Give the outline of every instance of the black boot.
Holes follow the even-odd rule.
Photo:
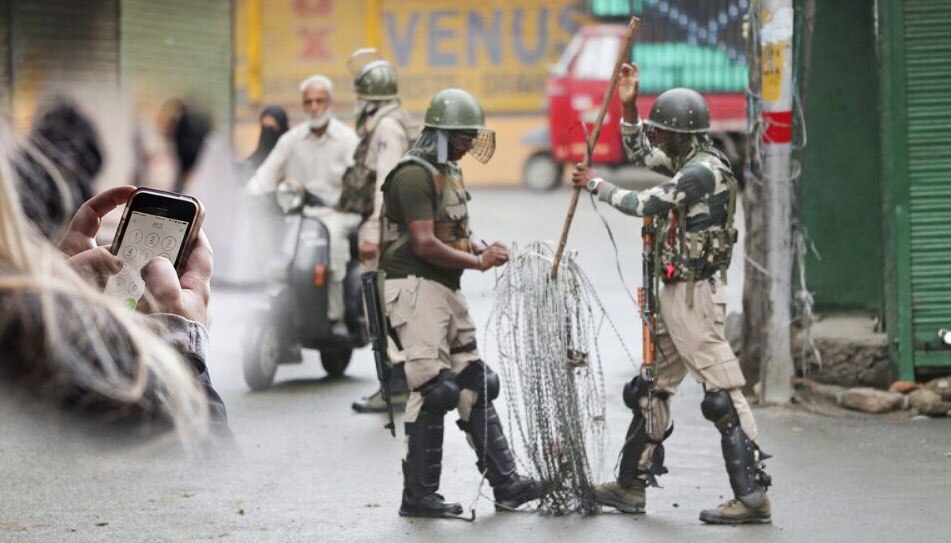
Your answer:
[[[460,426],[468,432],[477,455],[477,466],[480,472],[485,472],[490,484],[493,488],[496,505],[496,510],[512,510],[530,501],[540,498],[543,492],[543,486],[539,481],[517,474],[515,461],[504,433],[502,425],[492,404],[488,402],[487,406],[474,406],[468,423],[460,422]]]
[[[432,413],[423,408],[415,422],[404,424],[408,442],[408,454],[403,463],[404,487],[401,506],[399,512],[400,516],[438,518],[463,514],[463,507],[457,503],[447,503],[442,496],[436,493],[440,482],[443,436],[443,415]]]

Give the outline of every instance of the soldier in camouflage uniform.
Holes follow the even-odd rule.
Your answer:
[[[405,372],[411,391],[405,413],[406,448],[403,463],[404,485],[400,516],[445,517],[463,513],[459,503],[447,503],[437,491],[439,487],[445,414],[456,408],[459,414],[457,424],[478,456],[476,465],[493,487],[497,509],[508,510],[541,496],[541,483],[520,475],[492,402],[500,392],[500,378],[481,360],[476,341],[476,330],[460,287],[460,278],[465,269],[487,270],[506,263],[509,252],[500,242],[487,246],[472,235],[469,225],[467,202],[469,198],[458,162],[466,153],[485,164],[494,152],[494,133],[485,128],[483,109],[471,95],[457,88],[437,92],[426,111],[424,130],[412,148],[389,175],[382,188],[384,195],[380,267],[385,277],[383,294],[389,325],[406,355]]]
[[[662,442],[671,433],[670,399],[687,372],[703,384],[705,393],[700,410],[720,430],[722,451],[735,497],[715,509],[701,511],[700,520],[715,524],[771,523],[771,509],[766,490],[771,482],[761,463],[767,457],[756,444],[757,430],[750,407],[741,390],[745,383],[738,361],[724,335],[726,292],[723,282],[737,236],[732,224],[737,188],[727,157],[714,147],[708,136],[709,114],[701,94],[681,87],[661,94],[651,109],[649,119],[641,123],[636,107],[638,76],[636,65],[624,65],[618,89],[625,110],[621,133],[628,157],[635,163],[673,177],[657,187],[638,192],[623,190],[597,177],[594,171],[579,164],[573,175],[574,186],[583,186],[626,215],[656,217],[655,273],[664,284],[658,296],[659,316],[655,333],[656,358],[651,410],[642,374],[624,386],[624,400],[634,415],[622,449],[617,481],[597,487],[598,502],[627,513],[643,513],[646,503],[646,486],[656,486],[656,477],[666,472]],[[650,434],[645,420],[649,412],[652,417]]]
[[[398,81],[396,72],[390,63],[380,57],[375,49],[367,48],[355,51],[348,62],[348,67],[354,77],[354,89],[358,102],[356,130],[360,140],[354,153],[354,164],[343,176],[343,188],[338,207],[340,211],[362,215],[363,221],[358,230],[360,260],[365,270],[376,270],[380,243],[380,212],[384,196],[379,187],[409,148],[410,139],[407,116],[401,106],[398,94]],[[394,408],[403,409],[409,393],[406,382],[402,353],[390,342],[388,360],[393,364],[389,383],[390,399]],[[381,391],[377,390],[372,394],[352,403],[352,409],[358,413],[379,413],[387,411]]]

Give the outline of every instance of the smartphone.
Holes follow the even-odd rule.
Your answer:
[[[144,292],[145,287],[140,270],[155,257],[163,257],[169,260],[181,276],[191,249],[199,233],[204,215],[204,206],[195,198],[175,193],[145,188],[140,188],[132,194],[124,212],[110,250],[124,262],[121,271],[107,279],[105,293],[121,298],[128,307],[134,309]]]

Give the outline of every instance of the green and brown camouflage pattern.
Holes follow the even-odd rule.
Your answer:
[[[724,281],[737,234],[733,225],[736,197],[736,182],[731,170],[729,160],[702,134],[688,135],[690,146],[683,159],[669,156],[660,149],[651,145],[644,132],[642,124],[622,124],[623,142],[627,156],[633,163],[673,177],[658,186],[641,191],[628,191],[606,182],[599,192],[599,198],[626,214],[638,216],[653,216],[657,218],[656,252],[658,256],[656,272],[664,282],[700,280],[710,278],[719,270]]]

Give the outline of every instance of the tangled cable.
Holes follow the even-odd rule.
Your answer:
[[[539,509],[545,513],[559,515],[572,513],[589,514],[597,512],[594,489],[595,476],[600,473],[604,458],[605,416],[604,382],[597,340],[605,322],[621,337],[597,296],[593,285],[578,265],[573,254],[566,254],[561,263],[557,280],[550,277],[555,248],[549,243],[533,242],[521,250],[512,245],[509,262],[497,281],[495,303],[489,318],[486,335],[493,335],[497,345],[500,369],[505,384],[510,436],[519,462],[546,485]]]

